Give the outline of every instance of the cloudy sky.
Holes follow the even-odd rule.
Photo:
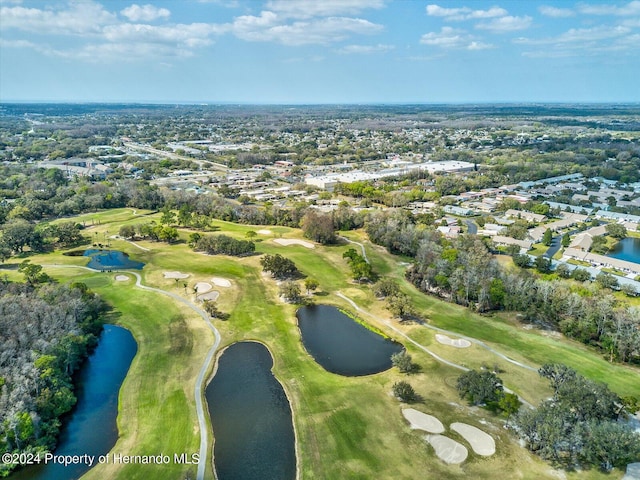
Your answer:
[[[640,102],[640,2],[500,0],[489,1],[349,0],[143,0],[138,3],[116,0],[0,0],[0,101],[24,101],[308,103],[593,102]]]

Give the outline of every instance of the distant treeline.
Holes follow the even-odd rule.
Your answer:
[[[101,316],[106,306],[100,298],[88,290],[84,284],[61,285],[47,284],[37,287],[14,283],[0,283],[0,453],[53,452],[61,424],[60,417],[71,410],[76,401],[72,380],[72,376],[96,344],[102,325]],[[14,466],[3,462],[0,466],[0,477],[6,476]]]

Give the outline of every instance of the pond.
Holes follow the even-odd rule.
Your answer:
[[[636,263],[640,263],[640,238],[628,237],[618,242],[612,251],[607,254],[607,256],[618,259]]]
[[[273,360],[269,351],[264,345],[256,342],[239,342],[228,347],[219,358],[216,372],[205,392],[214,435],[214,464],[218,480],[262,480],[266,479],[293,480],[296,476],[295,438],[290,405],[283,388],[271,371]]]
[[[84,251],[83,256],[91,257],[87,267],[103,271],[107,270],[128,269],[142,269],[145,263],[130,260],[127,254],[123,252],[112,250],[89,249]]]
[[[97,346],[80,370],[75,380],[77,402],[75,407],[66,419],[54,455],[82,455],[86,454],[94,456],[104,455],[112,449],[118,437],[116,421],[118,410],[118,393],[137,350],[137,344],[129,331],[119,326],[105,325]],[[85,463],[66,466],[59,464],[49,463],[23,469],[9,477],[13,480],[73,480],[81,477],[90,467]]]
[[[403,351],[403,346],[368,329],[343,313],[337,307],[326,305],[304,306],[297,311],[298,325],[300,329],[303,343],[306,349],[321,366],[330,372],[346,376],[362,376],[381,372],[388,369],[392,366],[390,356]]]

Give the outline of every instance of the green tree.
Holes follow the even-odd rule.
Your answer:
[[[337,238],[335,234],[335,229],[331,215],[322,213],[312,208],[308,208],[301,221],[301,226],[304,236],[322,244],[331,244],[335,243]]]
[[[567,246],[568,248],[571,242],[570,234],[566,233],[562,236],[561,243],[562,247],[566,248]]]
[[[552,242],[553,239],[553,235],[551,230],[547,228],[544,233],[542,239],[542,243],[546,246],[550,246]]]
[[[551,271],[551,260],[543,256],[537,256],[534,262],[536,270],[541,273],[550,273]]]
[[[315,291],[318,287],[319,285],[318,281],[310,277],[309,277],[304,280],[304,285],[307,292],[307,296],[308,294],[309,296],[311,291]]]
[[[284,282],[280,285],[279,291],[279,295],[285,299],[285,301],[292,303],[299,303],[301,299],[301,292],[300,287],[297,282],[289,280]]]
[[[618,239],[623,239],[627,237],[627,230],[624,225],[619,224],[615,223],[610,223],[605,226],[605,228],[609,236]]]
[[[413,402],[417,400],[417,396],[415,390],[408,382],[400,381],[393,384],[392,389],[393,395],[401,401],[404,402],[409,403]]]
[[[464,373],[457,379],[456,388],[461,398],[466,399],[472,405],[477,405],[495,403],[499,401],[503,395],[502,381],[492,372],[471,370]]]
[[[414,315],[414,310],[409,297],[405,293],[400,292],[393,296],[387,298],[387,307],[394,317],[401,318],[399,319],[403,320],[407,317]]]
[[[392,365],[398,369],[402,373],[409,373],[413,372],[415,368],[415,364],[413,364],[411,355],[410,355],[404,350],[400,352],[392,355],[391,358]]]
[[[260,259],[260,263],[262,266],[264,271],[270,273],[274,278],[283,279],[299,276],[300,273],[293,261],[278,254],[270,255],[272,254],[266,254]]]
[[[133,239],[135,236],[135,227],[132,225],[124,225],[120,227],[119,232],[119,236],[126,239]]]

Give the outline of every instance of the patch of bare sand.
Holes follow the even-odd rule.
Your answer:
[[[452,346],[458,348],[466,348],[471,346],[471,342],[465,339],[459,339],[461,338],[453,339],[446,335],[440,334],[436,334],[435,337],[438,342],[442,344]]]
[[[128,281],[129,279],[130,278],[126,275],[116,275],[115,278],[116,281],[120,281],[120,282],[124,281]]]
[[[171,271],[169,272],[163,272],[164,278],[167,279],[184,279],[189,277],[189,274],[182,273],[178,271]]]
[[[200,294],[210,291],[213,288],[211,284],[206,282],[198,282],[194,287],[197,293]]]
[[[210,300],[211,301],[216,301],[219,296],[219,292],[215,291],[211,291],[206,293],[201,294],[196,297],[198,301]]]
[[[494,454],[496,450],[494,439],[490,435],[479,429],[473,426],[463,423],[456,422],[450,425],[451,429],[459,434],[468,442],[475,453],[482,456],[489,456]]]
[[[297,239],[286,239],[278,238],[280,239],[275,239],[274,242],[284,246],[296,245],[300,245],[310,249],[316,248],[314,244],[303,240]]]
[[[257,231],[258,234],[263,235],[268,235],[272,234],[272,231],[267,229],[261,229]]]
[[[448,437],[441,435],[427,435],[425,438],[427,442],[431,444],[434,449],[437,456],[447,464],[459,464],[466,460],[469,451],[463,445]]]
[[[411,408],[402,409],[402,414],[409,423],[412,429],[418,429],[437,434],[445,431],[443,424],[435,417],[416,410]]]
[[[215,286],[224,287],[226,288],[231,287],[231,282],[227,279],[220,277],[213,277],[211,280]]]

